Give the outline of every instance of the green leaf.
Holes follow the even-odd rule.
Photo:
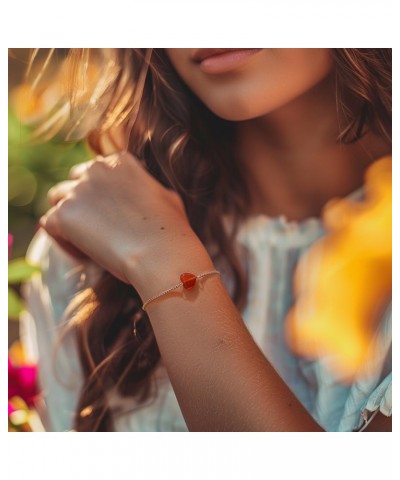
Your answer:
[[[28,280],[34,272],[39,272],[40,268],[27,262],[24,258],[18,258],[9,262],[8,267],[8,283],[13,284]]]
[[[21,312],[24,308],[24,306],[21,300],[18,296],[15,291],[9,288],[8,291],[8,317],[9,319],[18,320]]]

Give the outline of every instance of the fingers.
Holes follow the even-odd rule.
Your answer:
[[[49,234],[55,238],[62,238],[60,224],[58,216],[58,206],[56,205],[49,209],[39,220],[39,225],[46,230]]]
[[[146,170],[139,160],[131,154],[126,152],[122,152],[120,153],[115,153],[105,156],[98,155],[93,159],[83,163],[78,164],[72,167],[69,173],[69,179],[74,180],[78,180],[95,165],[100,165],[98,164],[106,165],[110,167],[115,167],[127,161],[128,159],[130,166],[136,165],[135,166],[145,171]]]
[[[65,251],[70,255],[80,260],[88,260],[87,255],[73,245],[68,241],[65,238],[62,234],[59,218],[59,211],[58,206],[54,206],[44,215],[40,218],[39,223],[40,227],[44,229],[63,249]]]
[[[81,261],[88,261],[89,257],[84,253],[78,249],[73,245],[59,236],[53,235],[45,228],[42,225],[42,227],[47,233],[47,234],[51,236],[64,251],[74,258]]]
[[[76,185],[78,181],[72,180],[64,181],[57,184],[51,188],[48,192],[47,197],[50,204],[54,206],[68,195],[73,189]]]
[[[78,164],[74,166],[70,169],[69,176],[70,179],[79,179],[90,167],[92,165],[97,161],[99,161],[101,157],[95,157],[97,158],[83,163]]]
[[[73,180],[77,180],[81,178],[94,164],[100,163],[107,164],[111,166],[115,165],[119,160],[120,162],[121,154],[112,154],[105,157],[100,155],[98,155],[93,159],[73,166],[70,170],[68,177]]]

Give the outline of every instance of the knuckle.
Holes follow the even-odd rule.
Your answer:
[[[108,174],[109,170],[110,170],[111,164],[101,159],[96,159],[92,162],[91,162],[86,171],[88,177],[96,177],[100,175]]]
[[[94,165],[96,169],[109,169],[109,168],[114,166],[120,162],[121,155],[119,154],[115,153],[104,157],[100,156],[96,157],[95,162],[94,160]]]
[[[47,193],[47,200],[51,203],[55,196],[56,192],[56,188],[54,186],[50,188]]]
[[[64,224],[70,222],[68,221],[73,220],[74,212],[74,204],[73,200],[69,197],[67,197],[61,201],[58,205],[57,212],[58,219],[60,223]]]
[[[68,176],[71,178],[75,177],[79,170],[79,167],[83,164],[78,164],[76,165],[75,165],[70,168]]]
[[[59,234],[60,228],[58,216],[56,210],[52,209],[46,213],[40,220],[40,225],[45,229],[47,233],[53,236],[57,236]]]
[[[93,171],[98,171],[104,169],[105,163],[103,157],[99,156],[85,162],[74,165],[70,170],[69,175],[70,178],[75,179],[84,178],[93,173]]]
[[[55,212],[48,212],[43,218],[44,222],[46,226],[46,230],[51,231],[53,231],[57,228],[55,228],[58,223],[57,218],[57,214],[56,216]]]
[[[92,161],[91,159],[90,161],[79,163],[71,167],[69,174],[69,176],[73,178],[82,174],[89,168]]]

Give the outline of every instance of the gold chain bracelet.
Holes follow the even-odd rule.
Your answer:
[[[212,271],[204,272],[204,273],[197,275],[190,273],[181,273],[180,278],[181,282],[172,287],[168,289],[163,291],[147,300],[142,306],[142,310],[146,311],[148,304],[166,294],[182,286],[184,289],[189,290],[193,289],[198,279],[200,279],[206,276],[213,275],[215,274],[220,275],[220,271],[214,270]]]

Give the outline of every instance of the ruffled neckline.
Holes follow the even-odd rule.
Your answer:
[[[298,221],[294,220],[288,220],[285,215],[271,216],[262,214],[254,214],[250,215],[240,223],[237,233],[237,239],[244,240],[249,237],[271,235],[275,237],[283,237],[287,238],[292,237],[309,239],[319,235],[325,231],[325,229],[322,217],[316,216],[311,216]],[[350,201],[361,201],[365,196],[365,187],[363,185],[344,197],[336,197]],[[230,225],[231,216],[225,216],[225,222]]]

